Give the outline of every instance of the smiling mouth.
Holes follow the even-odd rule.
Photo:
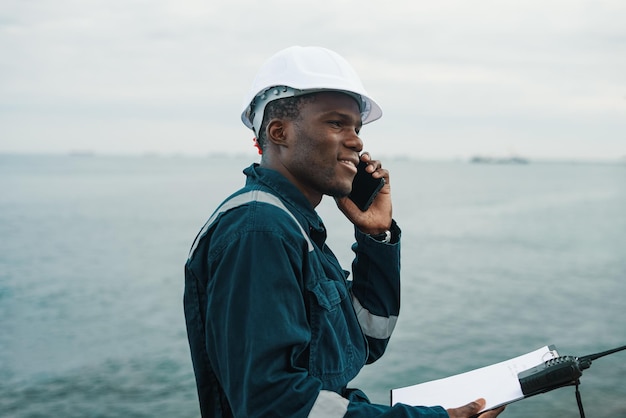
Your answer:
[[[339,162],[349,167],[355,172],[357,171],[356,165],[355,165],[354,161],[342,159],[343,160],[339,160]]]

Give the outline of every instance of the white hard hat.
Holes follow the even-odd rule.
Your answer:
[[[354,97],[360,105],[361,116],[363,125],[378,119],[382,116],[382,111],[378,104],[368,95],[358,75],[346,60],[333,51],[320,47],[307,47],[293,46],[280,51],[268,59],[260,68],[244,100],[241,118],[244,124],[258,135],[262,123],[265,106],[270,102],[274,100],[322,91],[339,91],[349,94]]]

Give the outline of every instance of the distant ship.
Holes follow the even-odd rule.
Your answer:
[[[471,163],[490,164],[528,164],[529,160],[525,158],[517,156],[507,157],[493,157],[477,156],[473,156],[470,160]]]
[[[72,150],[68,152],[68,155],[72,157],[91,157],[95,156],[95,152],[90,150]]]

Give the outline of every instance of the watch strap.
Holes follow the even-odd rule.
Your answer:
[[[392,235],[390,230],[388,230],[384,232],[379,234],[371,234],[370,237],[375,240],[384,243],[389,243],[391,240]]]

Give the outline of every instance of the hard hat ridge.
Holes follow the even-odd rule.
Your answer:
[[[265,106],[271,101],[288,97],[298,96],[323,91],[337,91],[349,94],[359,103],[363,125],[382,117],[382,111],[376,102],[369,96],[356,72],[345,59],[335,52],[321,47],[305,47],[293,46],[278,52],[271,57],[262,65],[255,78],[249,91],[244,100],[241,118],[244,124],[258,135],[262,123]]]

